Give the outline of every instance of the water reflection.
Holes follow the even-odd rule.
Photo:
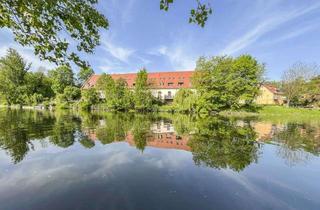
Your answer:
[[[146,147],[150,147],[181,150],[191,152],[195,164],[219,169],[228,168],[237,171],[241,171],[249,165],[258,161],[262,152],[261,148],[265,144],[277,145],[276,154],[285,160],[288,165],[292,166],[298,163],[305,162],[314,156],[318,156],[320,152],[320,126],[303,123],[293,123],[279,124],[265,121],[228,119],[219,117],[201,118],[190,117],[185,115],[154,115],[97,113],[93,114],[86,113],[46,112],[11,110],[0,110],[0,147],[11,157],[13,164],[22,161],[30,150],[34,150],[34,141],[41,142],[46,141],[61,148],[67,148],[78,142],[84,147],[89,149],[94,147],[99,142],[104,145],[116,142],[126,142],[130,145],[135,147],[143,152]]]

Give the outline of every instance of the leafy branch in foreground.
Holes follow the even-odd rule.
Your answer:
[[[201,0],[196,0],[197,4],[197,7],[190,10],[189,24],[190,23],[194,23],[201,26],[202,27],[204,27],[209,15],[212,14],[212,9],[209,3],[207,5],[199,1]],[[174,0],[160,0],[160,9],[163,10],[168,11],[169,7],[169,5],[173,3]]]
[[[66,64],[70,61],[72,61],[79,66],[83,67],[88,66],[87,62],[80,59],[78,55],[70,49],[68,38],[72,38],[76,43],[76,47],[77,51],[82,51],[86,53],[92,53],[94,48],[99,44],[100,37],[99,32],[99,28],[108,28],[108,20],[93,7],[97,2],[97,0],[78,0],[74,1],[64,0],[11,0],[0,0],[0,28],[10,28],[15,36],[15,40],[23,46],[33,46],[35,54],[44,59],[57,64],[57,65]]]
[[[80,67],[85,69],[90,65],[79,57],[79,52],[92,53],[94,49],[100,43],[100,28],[108,29],[109,23],[105,16],[99,12],[96,8],[98,0],[4,0],[0,0],[0,28],[9,28],[13,33],[15,40],[23,46],[33,46],[35,54],[41,59],[53,62],[58,66],[65,65],[69,65],[69,62],[73,62]],[[189,23],[195,23],[203,27],[209,16],[212,12],[210,5],[201,3],[200,0],[196,0],[197,4],[197,8],[191,9]],[[167,11],[169,8],[169,4],[173,3],[173,0],[160,0],[160,9]],[[70,42],[75,44],[70,46]]]

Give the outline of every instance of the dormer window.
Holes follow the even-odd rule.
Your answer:
[[[184,82],[178,82],[178,86],[183,86]]]
[[[173,86],[173,82],[168,82],[168,86]]]

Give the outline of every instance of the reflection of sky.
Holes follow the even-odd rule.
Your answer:
[[[257,164],[253,163],[243,171],[239,173],[226,169],[219,170],[195,166],[190,152],[183,151],[160,149],[148,147],[142,152],[130,146],[125,142],[106,145],[97,144],[93,148],[87,149],[78,144],[63,149],[48,145],[44,147],[36,145],[37,150],[31,151],[23,161],[14,166],[1,150],[0,155],[0,209],[90,209],[247,209],[264,209],[268,208],[287,209],[294,207],[301,209],[316,209],[320,204],[318,198],[320,186],[318,177],[320,170],[319,158],[315,158],[309,161],[307,165],[301,164],[291,167],[285,164],[275,153],[276,146],[270,145],[265,145]]]

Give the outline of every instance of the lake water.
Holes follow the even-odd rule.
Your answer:
[[[154,115],[114,114],[106,113],[98,114],[57,112],[7,110],[3,108],[0,112],[0,210],[50,210],[77,209],[81,210],[94,209],[135,209],[140,210],[161,209],[165,210],[178,209],[188,210],[233,209],[320,209],[320,122],[294,122],[278,119],[267,120],[259,119],[229,119],[218,117],[202,118],[168,114]]]

